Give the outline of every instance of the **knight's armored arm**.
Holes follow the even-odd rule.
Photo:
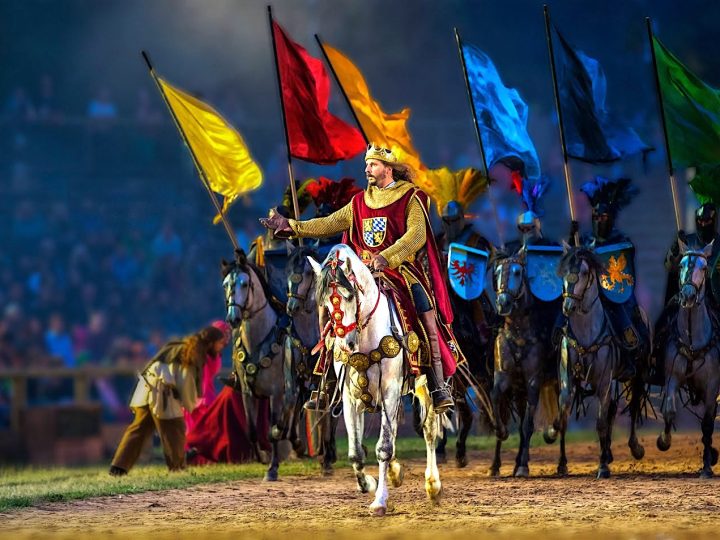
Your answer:
[[[347,205],[326,217],[316,218],[304,221],[300,221],[292,219],[289,220],[289,225],[297,237],[323,238],[332,236],[350,229],[352,225],[352,203],[348,203]]]
[[[387,261],[390,268],[395,269],[404,262],[411,260],[420,249],[425,246],[426,240],[426,230],[425,215],[420,203],[416,198],[412,198],[408,205],[406,224],[406,232],[391,246],[387,248],[380,253]]]

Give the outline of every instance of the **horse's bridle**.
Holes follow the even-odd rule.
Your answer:
[[[579,278],[579,271],[570,271],[564,278],[562,298],[569,298],[579,302],[581,311],[585,313],[589,311],[589,308],[587,311],[582,309],[582,305],[584,300],[585,295],[592,285],[593,282],[596,278],[595,271],[589,270],[589,277],[581,294],[579,295],[565,290],[565,282],[573,285],[573,289]],[[581,267],[583,261],[581,259],[580,265]],[[593,300],[593,306],[597,299]]]
[[[298,264],[294,266],[291,273],[288,278],[289,284],[287,296],[288,299],[292,298],[296,299],[306,305],[304,309],[306,313],[311,313],[313,310],[313,306],[307,307],[307,294],[303,295],[299,294],[299,287],[303,280],[304,274],[305,263],[301,264],[298,268]],[[308,291],[311,291],[313,287],[312,284],[308,287]],[[306,259],[302,258],[303,262]]]
[[[687,269],[688,270],[689,280],[681,282],[680,286],[680,290],[687,285],[692,286],[695,292],[697,302],[701,301],[700,294],[700,289],[704,283],[707,271],[707,266],[705,271],[703,274],[703,280],[699,287],[692,280],[697,260],[701,258],[707,262],[706,257],[700,253],[688,253],[683,257],[689,257]]]
[[[362,330],[375,312],[379,304],[380,296],[379,290],[374,307],[368,315],[364,323],[360,319],[361,306],[359,298],[359,292],[364,293],[364,291],[351,273],[347,278],[353,286],[352,294],[356,301],[356,310],[354,322],[348,325],[342,323],[345,314],[341,307],[343,297],[338,291],[338,281],[334,280],[329,283],[331,289],[330,300],[332,307],[330,314],[330,321],[327,325],[331,325],[334,335],[338,337],[342,338],[357,328],[358,330]],[[338,260],[333,258],[329,263],[331,276],[335,277],[337,272]]]
[[[266,296],[264,304],[253,311],[248,311],[247,307],[250,300],[254,293],[254,288],[251,268],[244,269],[236,267],[227,275],[228,282],[226,289],[226,307],[228,310],[233,307],[240,310],[243,319],[249,319],[267,306],[268,302],[268,298]],[[237,285],[237,276],[240,271],[247,274],[249,279],[249,290],[245,301],[242,305],[235,303],[235,292]]]
[[[510,276],[509,275],[511,267],[513,263],[520,265],[524,270],[524,266],[521,262],[514,258],[510,258],[506,264],[502,264],[505,261],[501,261],[501,267],[500,285],[496,289],[496,295],[505,294],[509,295],[512,299],[513,307],[526,293],[525,280],[521,278],[521,285],[519,293],[516,295],[510,292],[507,288]]]

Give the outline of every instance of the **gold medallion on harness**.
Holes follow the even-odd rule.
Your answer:
[[[381,339],[380,344],[380,348],[382,352],[386,357],[391,358],[397,356],[400,351],[400,345],[396,339],[392,336],[386,336]]]
[[[271,358],[267,356],[264,357],[259,360],[259,363],[262,368],[269,368],[272,362]]]
[[[257,371],[257,366],[251,363],[250,363],[245,366],[245,371],[246,371],[248,375],[254,375]]]
[[[365,388],[369,385],[369,381],[367,377],[361,374],[358,378],[357,382],[358,384],[361,388]]]
[[[410,331],[406,336],[407,347],[411,354],[415,354],[419,348],[420,342],[418,335],[414,331]]]
[[[382,359],[382,354],[377,350],[373,350],[370,354],[370,361],[373,363],[377,363],[381,361]]]

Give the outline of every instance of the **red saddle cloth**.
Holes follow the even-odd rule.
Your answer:
[[[196,448],[197,454],[189,460],[189,464],[196,465],[211,463],[241,463],[254,461],[255,457],[249,437],[241,393],[225,386],[216,398],[199,417],[195,418],[195,424],[187,434],[187,448]],[[267,451],[272,450],[268,439],[269,425],[269,403],[267,399],[257,399],[256,403],[257,415],[257,432],[260,448]]]

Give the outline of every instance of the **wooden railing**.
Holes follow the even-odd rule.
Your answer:
[[[44,378],[69,378],[73,380],[73,391],[74,401],[78,403],[87,403],[89,399],[91,381],[98,378],[117,376],[136,376],[140,368],[133,366],[88,366],[79,368],[41,368],[13,369],[0,369],[0,380],[5,379],[11,381],[10,429],[15,432],[19,432],[22,412],[27,406],[27,383],[29,379]]]

